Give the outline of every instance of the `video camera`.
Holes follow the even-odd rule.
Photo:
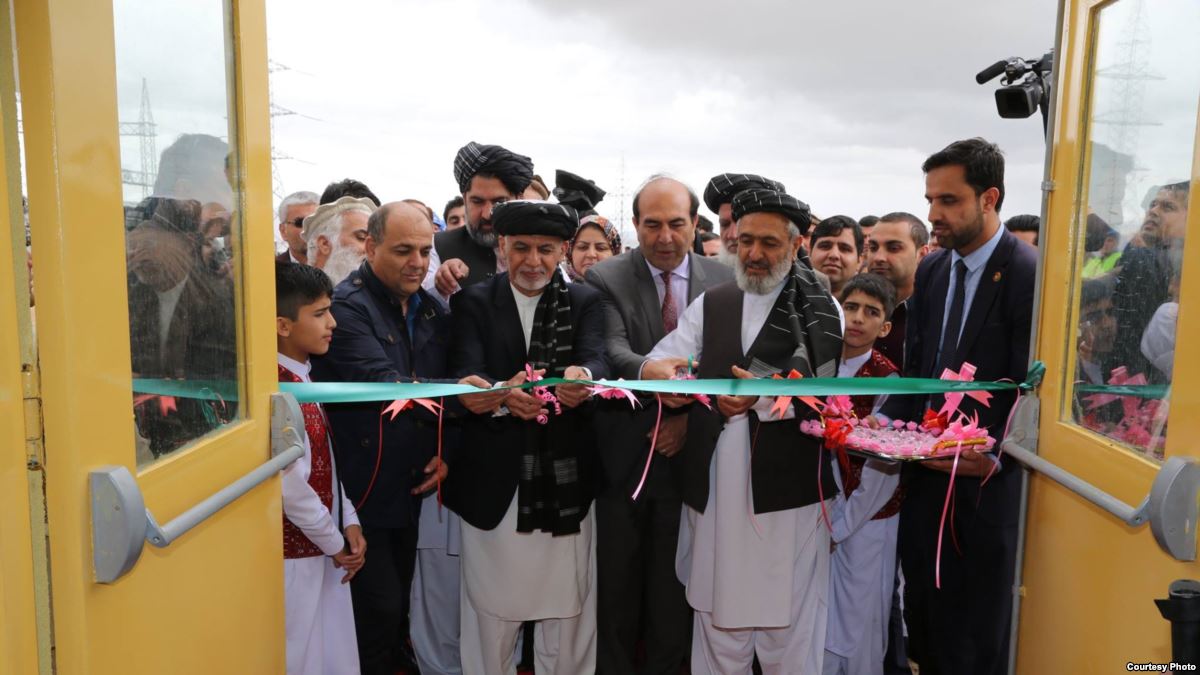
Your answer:
[[[981,85],[1003,74],[1002,86],[994,92],[999,116],[1008,119],[1022,119],[1031,116],[1040,108],[1042,113],[1044,131],[1048,121],[1048,111],[1052,85],[1052,76],[1054,53],[1051,49],[1038,59],[1032,60],[1015,57],[998,61],[976,75],[976,82]]]

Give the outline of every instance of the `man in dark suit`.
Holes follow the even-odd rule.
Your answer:
[[[447,471],[437,456],[437,419],[421,409],[381,419],[381,403],[327,405],[336,462],[348,498],[354,503],[371,549],[370,560],[351,581],[361,668],[364,674],[395,673],[394,661],[412,657],[394,654],[399,632],[408,615],[409,593],[413,572],[421,495],[431,490]],[[312,360],[315,381],[374,382],[445,381],[448,375],[449,317],[445,307],[421,288],[432,247],[433,227],[423,212],[410,204],[395,202],[377,209],[368,219],[367,260],[335,288],[331,310],[337,322],[328,354]],[[488,386],[476,377],[461,381]]]
[[[642,673],[677,673],[687,654],[692,614],[674,568],[682,501],[670,477],[667,462],[647,457],[657,413],[654,397],[645,397],[641,409],[633,410],[623,401],[601,402],[596,413],[597,425],[607,431],[599,441],[604,486],[597,498],[597,558],[600,592],[598,611],[598,672],[603,674]],[[708,288],[733,279],[732,269],[722,263],[689,252],[696,228],[699,200],[687,186],[671,178],[655,177],[634,196],[633,212],[640,248],[598,264],[587,272],[586,281],[603,293],[607,355],[616,377],[639,380],[643,368],[661,367],[659,363],[647,364],[646,355],[677,323],[685,308]],[[669,458],[680,449],[687,419],[685,413],[665,416],[654,452]],[[636,642],[643,638],[647,656],[642,670],[634,667]],[[647,461],[653,462],[637,501],[632,497]]]
[[[1021,243],[1001,226],[999,212],[1003,199],[1003,157],[998,147],[979,138],[956,142],[928,158],[923,166],[931,227],[941,247],[921,261],[908,307],[906,377],[938,378],[946,368],[958,371],[965,362],[976,366],[975,380],[1024,380],[1028,365],[1037,251]],[[945,539],[955,538],[957,546],[943,544],[940,564],[941,588],[935,586],[938,525],[949,483],[952,460],[929,461],[910,468],[899,533],[899,550],[906,583],[905,602],[910,657],[920,665],[922,674],[968,673],[1001,675],[1007,668],[1022,468],[1014,461],[999,463],[993,455],[964,451],[958,461],[953,518],[946,523]],[[999,441],[1016,394],[997,393],[987,408],[966,397],[959,410],[975,416]],[[887,417],[919,421],[927,407],[940,408],[942,398],[892,397],[882,411]],[[982,479],[995,470],[985,486]]]
[[[550,402],[533,391],[503,390],[499,399],[463,401],[473,414],[464,419],[462,445],[452,462],[453,471],[444,491],[446,503],[462,517],[462,617],[461,654],[464,673],[511,673],[514,647],[522,621],[537,621],[538,672],[582,673],[595,671],[595,551],[591,505],[595,491],[595,436],[587,390],[581,385],[555,386],[556,402]],[[514,201],[496,207],[492,219],[508,271],[464,289],[452,297],[453,337],[452,363],[455,373],[478,376],[489,382],[524,383],[528,373],[571,379],[597,379],[609,375],[604,353],[604,325],[599,293],[586,285],[567,283],[558,267],[565,256],[566,243],[578,226],[578,214],[568,206],[538,202]]]

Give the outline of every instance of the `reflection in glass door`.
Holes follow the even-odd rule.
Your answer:
[[[240,268],[237,242],[240,229],[237,188],[230,168],[237,165],[230,148],[236,147],[232,86],[232,31],[228,6],[221,0],[191,0],[167,5],[120,0],[114,4],[117,93],[120,127],[132,372],[135,379],[133,399],[138,463],[141,467],[239,419],[237,314],[235,310]]]
[[[1200,101],[1200,44],[1193,37],[1200,33],[1200,2],[1172,0],[1124,0],[1100,8],[1094,49],[1090,113],[1085,127],[1088,135],[1087,194],[1086,222],[1079,229],[1084,258],[1074,287],[1078,310],[1076,323],[1073,421],[1151,459],[1163,459],[1174,369],[1177,321],[1198,105]],[[1119,395],[1106,393],[1106,384],[1134,387]]]

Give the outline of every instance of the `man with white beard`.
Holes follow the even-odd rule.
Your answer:
[[[808,412],[791,404],[779,418],[770,413],[775,399],[750,396],[717,396],[715,410],[691,404],[685,446],[672,460],[685,506],[675,566],[695,613],[691,665],[693,675],[749,672],[756,653],[765,673],[821,673],[826,629],[830,538],[823,519],[821,499],[836,495],[830,462],[821,460],[819,440],[802,434],[795,418]],[[739,232],[735,281],[712,287],[688,307],[677,327],[650,352],[649,359],[699,357],[699,379],[768,377],[794,370],[806,377],[834,377],[842,349],[840,320],[834,301],[817,279],[799,243],[809,223],[809,207],[779,190],[755,188],[734,195],[730,214]],[[685,397],[663,397],[668,406],[690,405]]]
[[[356,198],[347,196],[330,203],[320,205],[315,212],[304,219],[302,235],[307,244],[307,260],[309,264],[325,271],[335,286],[361,265],[366,255],[366,245],[369,217],[376,209],[374,202],[366,198]]]

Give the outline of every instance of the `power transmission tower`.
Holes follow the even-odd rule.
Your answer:
[[[277,117],[297,116],[318,122],[318,119],[276,104],[274,98],[274,91],[270,84],[275,73],[287,71],[308,74],[294,69],[287,65],[273,60],[269,60],[269,89],[270,127],[272,155],[271,159],[272,189],[274,197],[278,200],[284,196],[282,182],[279,174],[278,163],[282,161],[304,161],[281,151],[276,140],[275,121]]]
[[[119,123],[119,135],[138,138],[140,161],[140,170],[122,168],[122,177],[123,183],[141,188],[142,199],[151,195],[157,174],[156,127],[152,111],[147,81],[143,77],[138,121],[131,123]]]
[[[1152,72],[1149,65],[1151,45],[1144,0],[1137,0],[1128,7],[1131,13],[1122,30],[1120,41],[1115,43],[1114,60],[1111,64],[1096,68],[1096,76],[1111,81],[1102,111],[1093,117],[1094,124],[1109,127],[1108,141],[1113,152],[1104,153],[1104,164],[1091,169],[1100,180],[1093,179],[1093,186],[1100,189],[1096,199],[1089,199],[1094,210],[1120,214],[1124,194],[1130,182],[1129,175],[1147,170],[1137,163],[1141,127],[1158,126],[1162,123],[1146,118],[1144,109],[1146,88],[1149,81],[1165,79]]]

